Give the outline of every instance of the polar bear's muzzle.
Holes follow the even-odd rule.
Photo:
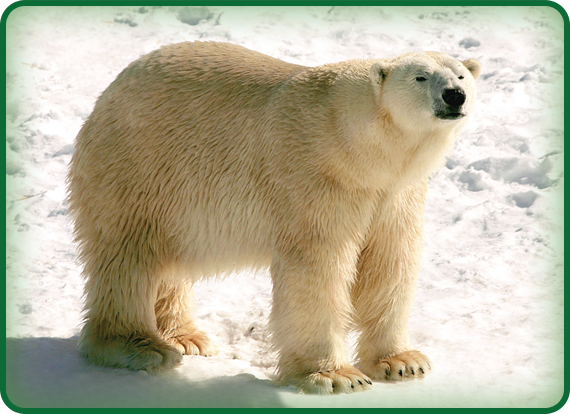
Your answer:
[[[465,92],[460,88],[449,88],[445,89],[442,95],[443,101],[447,104],[451,106],[459,106],[463,105],[466,99]]]
[[[455,87],[453,88],[445,88],[441,96],[441,101],[436,103],[435,116],[438,118],[446,120],[454,120],[462,118],[467,115],[464,109],[464,104],[466,100],[466,95],[463,89],[459,87]]]

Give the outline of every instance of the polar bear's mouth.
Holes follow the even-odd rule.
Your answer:
[[[446,113],[437,113],[436,116],[438,118],[446,120],[456,120],[461,118],[465,116],[466,115],[460,112],[448,112]]]

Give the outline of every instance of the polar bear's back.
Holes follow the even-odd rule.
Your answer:
[[[198,121],[201,116],[207,116],[210,123],[212,119],[219,116],[223,120],[237,119],[239,114],[232,111],[259,111],[264,109],[274,92],[296,74],[306,69],[236,45],[212,42],[187,42],[167,46],[150,53],[129,65],[106,90],[98,101],[94,111],[100,113],[111,112],[115,115],[118,108],[125,109],[128,113],[120,113],[120,118],[129,122],[131,127],[158,121],[162,124],[165,118],[177,116],[177,124],[182,127],[186,125],[190,126]],[[218,109],[220,113],[212,113],[212,108]]]

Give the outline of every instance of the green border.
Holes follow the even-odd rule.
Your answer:
[[[7,373],[6,342],[4,341],[0,347],[2,349],[4,357],[0,359],[0,366],[5,374],[0,381],[0,395],[5,405],[13,411],[21,413],[24,409],[13,404],[9,399],[7,393]],[[2,54],[0,57],[4,70],[4,79],[6,79],[7,71],[7,61],[6,56],[7,44],[6,22],[9,15],[12,11],[18,7],[26,5],[27,4],[13,3],[6,8],[1,17],[0,21],[0,25],[4,39],[2,43]],[[3,304],[4,302],[4,317],[1,321],[1,328],[7,333],[6,289],[7,271],[5,270]],[[7,225],[5,220],[3,223],[5,236],[4,245],[6,251],[7,241],[9,237],[14,235],[7,233]],[[1,104],[4,115],[6,112],[7,88],[4,88],[4,98]],[[8,181],[7,176],[4,185],[5,194],[7,194]],[[6,118],[3,116],[3,121],[4,131],[6,131]],[[3,147],[5,166],[6,168],[6,149]],[[5,255],[4,264],[4,270],[6,267],[7,257]]]
[[[1,394],[0,406],[5,410],[19,408],[9,399],[6,387],[6,379],[4,385],[4,393]],[[0,6],[0,12],[4,20],[4,29],[6,29],[6,21],[11,12],[19,6]],[[10,237],[14,237],[12,230],[8,235],[8,227],[5,220],[4,223],[4,234],[6,234],[6,238],[4,241],[4,250],[6,250],[7,241]],[[6,42],[3,43],[4,49],[2,56],[4,60],[4,67],[6,67]],[[6,306],[4,306],[4,317],[2,324],[4,328],[4,332],[6,332]],[[4,167],[6,167],[6,147],[2,147],[4,154]],[[2,346],[3,354],[6,355],[6,342],[2,342]],[[4,194],[7,194],[7,189],[8,179],[4,183]],[[2,359],[2,365],[6,372],[6,359]],[[4,99],[4,112],[6,112],[6,99]],[[4,269],[6,269],[6,256],[4,256]],[[4,298],[6,298],[6,289],[4,286]],[[4,37],[6,37],[6,30],[4,30]],[[3,275],[7,278],[7,272]],[[6,305],[6,299],[4,299],[4,305]],[[6,97],[6,92],[3,93]],[[5,122],[3,127],[6,127]]]
[[[546,412],[551,413],[562,409],[568,401],[570,394],[570,387],[568,383],[568,373],[570,366],[566,352],[566,348],[565,344],[566,340],[566,329],[564,329],[563,339],[564,343],[563,347],[564,351],[564,392],[560,401],[555,405],[548,408]],[[544,1],[545,6],[554,8],[562,17],[564,24],[564,46],[570,40],[569,27],[569,17],[564,7],[557,3],[550,1]],[[564,139],[566,136],[565,132],[568,130],[570,123],[565,115],[563,124],[564,126]],[[569,313],[568,308],[564,305],[564,328],[566,328],[566,322],[568,319]],[[563,91],[565,96],[568,96],[569,88],[568,82],[565,82]],[[568,67],[569,59],[564,51],[564,57],[563,59],[565,68]],[[561,201],[564,205],[564,189],[562,189],[563,192]],[[564,297],[568,291],[568,290],[564,284]],[[564,245],[563,252],[565,257],[566,249]],[[562,236],[562,243],[564,243],[564,234]],[[564,167],[566,167],[566,160],[564,160]],[[563,269],[563,273],[565,277],[565,272]],[[564,228],[563,233],[565,233]]]
[[[558,11],[564,20],[565,25],[570,21],[568,11],[558,2],[550,0],[544,1],[535,0],[531,1],[504,1],[472,1],[467,4],[461,3],[456,0],[452,1],[439,0],[427,5],[425,1],[412,0],[402,1],[389,0],[381,6],[493,6],[548,6]],[[525,411],[561,410],[568,402],[570,395],[567,387],[564,387],[563,395],[560,401],[555,405],[549,408],[537,409],[525,409]],[[0,5],[0,12],[5,22],[13,10],[23,6],[5,5]],[[1,406],[5,409],[21,409],[10,401],[6,393],[1,396]],[[149,6],[153,4],[134,2],[126,2],[121,4],[123,6]],[[564,368],[565,372],[564,377],[565,383],[568,376],[567,372],[570,367],[567,357],[564,363]],[[97,4],[89,3],[82,6],[117,6],[117,4]],[[68,6],[71,4],[59,2],[50,3],[51,6]],[[310,5],[335,5],[335,3],[326,3],[314,2]],[[423,409],[429,412],[437,412],[443,410],[440,408]],[[3,58],[6,65],[6,42],[3,43],[4,51]],[[569,41],[569,34],[565,29],[564,36],[564,42]],[[284,4],[287,6],[302,5],[306,6],[307,4],[293,2],[293,4]],[[565,306],[564,313],[565,320],[568,320],[569,313]],[[564,128],[567,129],[570,121],[566,119],[564,121]],[[6,233],[6,239],[3,244],[6,248],[6,240],[13,235]],[[485,409],[487,411],[503,410],[498,408]],[[6,348],[6,343],[4,341],[2,348],[5,354]],[[2,364],[6,371],[6,361],[4,358]],[[6,318],[4,318],[3,325],[6,329]],[[4,223],[4,230],[7,231],[6,221]],[[4,109],[6,109],[6,102],[4,99]],[[564,57],[565,64],[569,59]],[[565,86],[564,90],[567,91],[569,87]],[[4,147],[4,160],[6,155]],[[39,4],[33,4],[29,6],[35,6]],[[6,193],[6,181],[4,185]],[[564,204],[564,198],[560,201]],[[4,316],[6,316],[6,310],[4,310]],[[404,410],[412,410],[410,407]],[[564,254],[567,252],[564,247]],[[6,264],[6,258],[3,263]],[[4,30],[4,38],[6,34]]]

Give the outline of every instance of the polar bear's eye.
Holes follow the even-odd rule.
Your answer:
[[[457,78],[461,80],[465,78],[463,77],[465,76],[461,75]]]
[[[416,79],[416,81],[422,82],[427,80],[428,79],[424,76],[417,76]]]

